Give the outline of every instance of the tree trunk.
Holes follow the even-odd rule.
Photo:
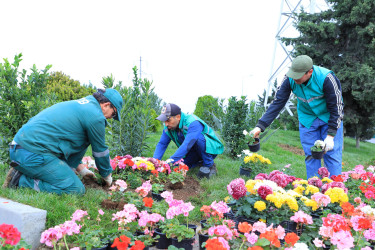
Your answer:
[[[358,137],[356,137],[356,148],[359,149],[360,147],[360,138]]]

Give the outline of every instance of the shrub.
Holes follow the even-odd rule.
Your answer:
[[[246,102],[246,98],[247,97],[243,96],[238,100],[233,96],[228,99],[228,106],[225,113],[223,124],[223,129],[222,131],[223,139],[225,143],[226,151],[231,158],[236,158],[240,153],[241,155],[242,150],[246,148],[245,138],[243,134],[243,130],[245,130],[247,126],[247,117],[248,105]]]
[[[222,128],[222,119],[224,115],[223,108],[223,99],[215,98],[210,95],[206,95],[198,98],[194,112],[194,114],[201,118],[203,120],[211,127],[214,129],[221,130]]]

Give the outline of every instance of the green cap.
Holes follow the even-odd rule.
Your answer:
[[[305,55],[300,55],[293,59],[291,67],[290,67],[288,72],[285,74],[289,77],[293,79],[298,79],[302,78],[304,74],[308,71],[313,68],[313,62],[311,58],[309,56]]]
[[[104,93],[103,94],[112,104],[117,110],[117,116],[113,118],[115,119],[119,121],[120,121],[120,112],[122,108],[123,102],[122,96],[120,94],[117,90],[108,88],[110,89],[106,89]]]

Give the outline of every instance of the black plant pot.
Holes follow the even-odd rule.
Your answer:
[[[252,225],[258,221],[247,217],[241,216],[237,216],[235,222],[236,222],[235,226],[238,230],[238,224],[241,222],[247,222]]]
[[[311,154],[314,159],[322,159],[325,153],[325,152],[324,150],[319,152],[315,151],[311,151]]]
[[[155,234],[160,236],[160,238],[156,241],[158,241],[155,246],[158,249],[164,249],[168,248],[168,246],[172,244],[171,239],[166,237],[166,234],[161,232],[160,229],[155,229]]]
[[[192,224],[188,224],[188,228],[192,228],[196,234],[197,226],[197,225]]]
[[[208,220],[204,219],[206,220],[201,220],[200,222],[201,228],[205,228],[206,222]]]
[[[290,232],[294,232],[295,233],[299,236],[302,234],[303,230],[303,226],[300,227],[302,228],[297,229],[297,223],[296,223],[292,221],[283,221],[279,224],[285,229],[286,233]]]
[[[160,193],[156,193],[152,192],[152,199],[156,201],[160,201],[164,199],[161,195]]]
[[[260,139],[258,138],[254,138],[255,140],[256,141],[252,144],[248,143],[249,150],[252,152],[256,152],[260,150]]]
[[[198,234],[199,244],[199,249],[202,250],[206,249],[205,247],[201,247],[203,246],[201,245],[209,239],[209,235],[203,234]]]
[[[172,241],[172,245],[178,248],[182,248],[186,250],[191,250],[193,249],[193,245],[195,238],[188,239],[184,239],[179,242],[177,238],[172,238],[171,241]]]
[[[252,173],[251,169],[245,168],[244,168],[241,166],[240,165],[239,174],[241,175],[249,177],[251,176],[251,171]]]

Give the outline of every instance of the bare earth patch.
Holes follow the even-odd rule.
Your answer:
[[[303,149],[297,147],[291,146],[287,144],[278,144],[279,147],[283,148],[283,149],[294,153],[295,154],[304,156],[305,154]]]

